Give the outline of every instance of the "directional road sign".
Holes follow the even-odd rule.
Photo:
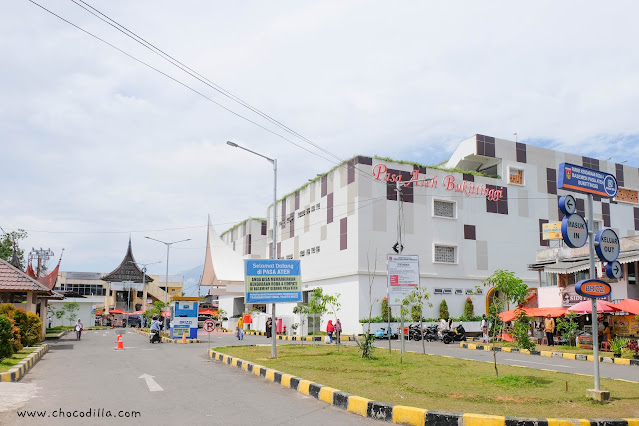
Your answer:
[[[572,248],[578,248],[585,245],[588,237],[587,226],[585,219],[580,214],[571,214],[563,218],[561,228],[563,239],[568,246]]]
[[[613,261],[615,262],[608,263],[606,266],[606,273],[609,278],[616,279],[620,279],[622,275],[622,268],[621,264],[617,261]]]
[[[207,332],[211,332],[215,330],[215,324],[213,320],[206,320],[203,325],[204,330]]]
[[[559,208],[564,215],[570,215],[576,213],[576,202],[575,198],[571,195],[568,195],[560,197],[559,202]]]
[[[595,239],[595,251],[600,259],[607,262],[613,262],[618,258],[620,251],[620,245],[618,235],[611,229],[605,229],[597,232]]]

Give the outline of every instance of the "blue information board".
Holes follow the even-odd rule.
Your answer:
[[[557,188],[566,190],[598,195],[604,197],[612,198],[616,196],[618,191],[617,179],[612,175],[604,172],[568,163],[560,163],[558,173]]]
[[[256,259],[254,260],[245,260],[245,303],[268,303],[301,302],[302,300],[300,260],[280,260]]]

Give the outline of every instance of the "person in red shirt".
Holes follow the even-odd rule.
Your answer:
[[[327,325],[327,329],[326,330],[329,338],[329,342],[327,343],[333,343],[333,338],[334,326],[332,322],[332,320],[329,320]]]

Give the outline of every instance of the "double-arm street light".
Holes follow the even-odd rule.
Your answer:
[[[273,164],[274,180],[273,205],[273,216],[272,221],[273,225],[272,234],[272,251],[271,258],[276,261],[277,257],[277,235],[276,237],[277,229],[276,211],[277,201],[277,160],[268,157],[241,146],[231,141],[227,141],[227,145],[244,150],[261,157],[267,160]],[[276,312],[275,303],[272,303],[272,316],[273,320],[271,325],[272,347],[271,358],[277,358],[276,339]]]
[[[174,244],[191,240],[190,238],[182,240],[170,242],[166,242],[159,240],[146,236],[145,237],[145,238],[158,242],[159,242],[166,245],[167,249],[166,269],[165,288],[165,305],[167,305],[168,289],[168,280],[169,260],[169,250],[171,245]]]

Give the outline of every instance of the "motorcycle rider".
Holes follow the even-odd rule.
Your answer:
[[[161,325],[159,320],[158,320],[157,316],[154,316],[150,328],[152,334],[154,332],[158,334],[158,338],[160,344],[161,343],[160,328]]]

